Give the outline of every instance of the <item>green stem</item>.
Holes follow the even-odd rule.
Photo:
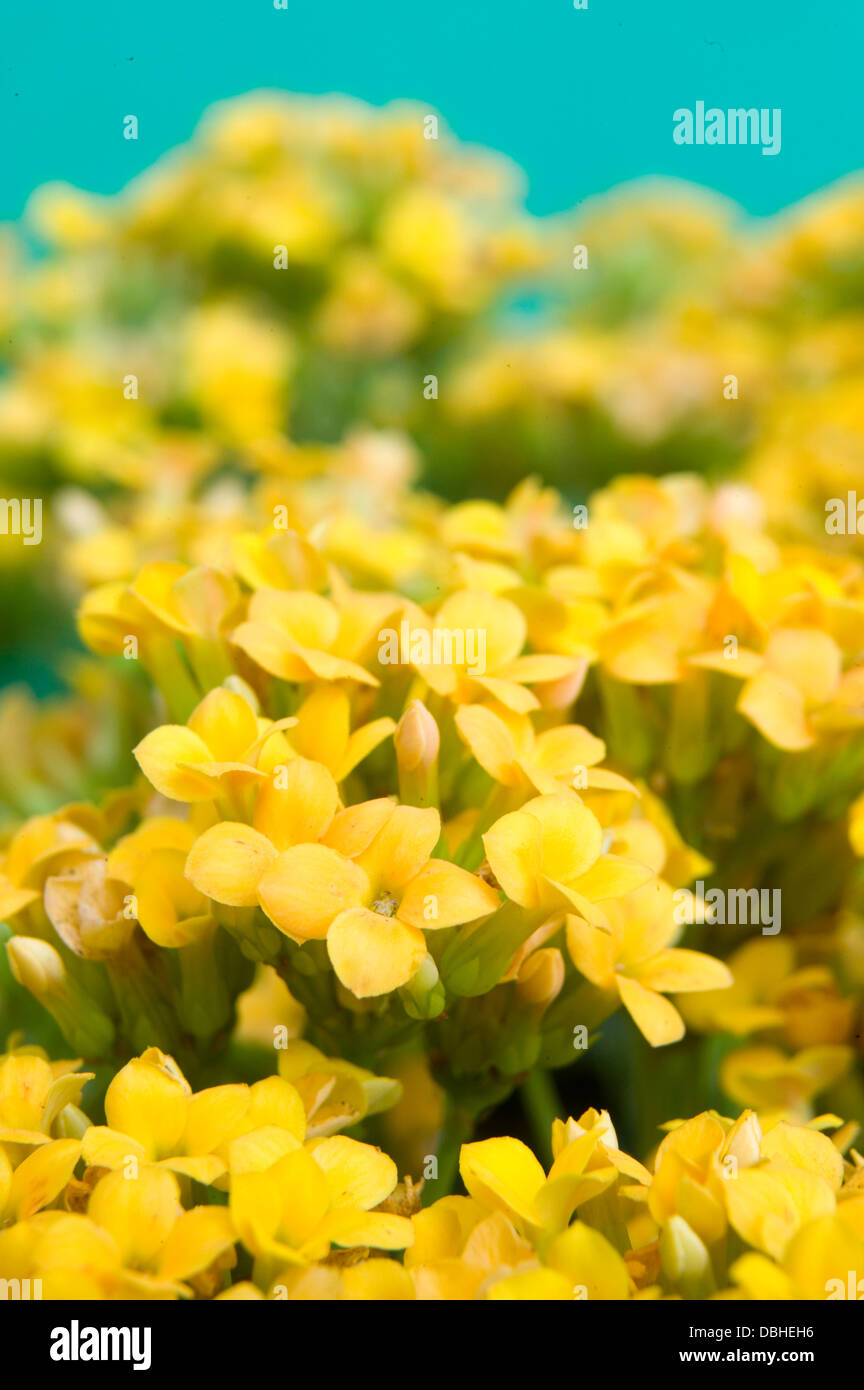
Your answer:
[[[541,1068],[534,1068],[520,1087],[520,1097],[531,1131],[536,1155],[545,1168],[550,1167],[552,1160],[551,1132],[554,1119],[564,1119],[563,1109],[557,1089],[550,1073]]]
[[[445,1104],[445,1111],[436,1154],[437,1166],[437,1176],[426,1181],[423,1191],[423,1206],[429,1206],[435,1201],[451,1193],[456,1183],[459,1169],[459,1161],[462,1144],[471,1141],[475,1125],[475,1115],[449,1095]]]

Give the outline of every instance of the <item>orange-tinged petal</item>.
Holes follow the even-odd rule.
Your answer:
[[[23,1159],[13,1174],[7,1200],[7,1211],[15,1220],[24,1221],[56,1199],[70,1180],[81,1152],[81,1141],[72,1139],[61,1139],[37,1148]]]
[[[253,824],[280,851],[295,845],[319,840],[331,823],[339,805],[338,789],[332,775],[323,764],[296,757],[279,769],[274,777],[261,786],[256,800]]]
[[[428,953],[423,932],[395,917],[388,917],[361,907],[353,907],[339,914],[332,923],[327,938],[328,953],[337,977],[357,998],[374,997],[388,993],[407,983],[419,968]]]

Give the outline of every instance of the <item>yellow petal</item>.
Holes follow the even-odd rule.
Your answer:
[[[359,864],[364,868],[374,889],[383,888],[399,895],[410,880],[420,871],[434,849],[440,834],[440,815],[434,808],[419,808],[399,805],[395,807],[370,845],[358,858]]]
[[[152,1048],[149,1053],[134,1059],[119,1071],[109,1084],[105,1099],[105,1112],[109,1127],[113,1130],[138,1140],[154,1160],[174,1153],[186,1123],[189,1089],[181,1075],[174,1070],[174,1064]]]
[[[522,808],[524,813],[537,819],[541,827],[541,870],[544,876],[563,883],[573,882],[592,866],[601,853],[603,833],[599,822],[577,796],[563,794],[556,796],[543,796],[532,799]]]
[[[246,751],[258,738],[258,728],[255,714],[250,704],[242,695],[224,688],[218,688],[209,692],[188,718],[188,726],[201,740],[209,750],[212,761],[243,762]]]
[[[388,993],[407,983],[420,967],[428,951],[423,932],[395,917],[388,917],[361,907],[355,907],[340,913],[333,921],[327,936],[328,953],[337,977],[357,998],[372,997]]]
[[[769,742],[786,751],[801,751],[813,745],[814,738],[807,725],[805,714],[804,697],[796,686],[768,670],[763,670],[746,685],[739,699],[737,708],[764,736]]]
[[[82,1156],[88,1166],[112,1169],[124,1167],[130,1158],[134,1158],[138,1164],[147,1162],[150,1156],[146,1148],[138,1140],[105,1126],[89,1126],[85,1132],[82,1141]]]
[[[620,1254],[599,1231],[577,1221],[552,1241],[546,1254],[546,1264],[567,1277],[573,1285],[583,1289],[588,1300],[623,1300],[629,1298],[630,1286],[625,1264]]]
[[[398,1178],[396,1166],[390,1157],[375,1147],[343,1135],[336,1135],[311,1142],[307,1149],[325,1176],[332,1205],[339,1208],[360,1208],[367,1210],[377,1206],[392,1193]]]
[[[23,1159],[13,1174],[7,1200],[7,1210],[15,1220],[24,1221],[56,1199],[70,1180],[81,1152],[80,1140],[60,1139],[38,1148]]]
[[[412,1301],[415,1297],[414,1284],[408,1272],[397,1262],[391,1259],[371,1259],[344,1269],[342,1276],[346,1296],[351,1300],[378,1301]]]
[[[279,769],[275,777],[262,784],[256,800],[253,824],[280,851],[297,844],[319,840],[331,823],[339,804],[338,790],[332,774],[320,763],[297,757]]]
[[[730,1222],[744,1241],[779,1260],[792,1236],[808,1222],[833,1213],[835,1204],[833,1191],[823,1180],[808,1172],[771,1163],[764,1167],[743,1169],[725,1188]]]
[[[463,1145],[460,1158],[460,1174],[470,1195],[487,1206],[511,1212],[530,1223],[536,1219],[535,1200],[546,1179],[545,1172],[528,1147],[515,1138],[503,1137]]]
[[[155,1270],[164,1245],[173,1226],[182,1213],[177,1180],[167,1169],[160,1167],[143,1167],[135,1178],[128,1178],[122,1171],[114,1171],[101,1178],[92,1192],[88,1207],[88,1216],[113,1237],[126,1264],[142,1270]]]
[[[617,981],[623,1003],[642,1034],[654,1048],[679,1041],[686,1029],[679,1013],[667,999],[624,975],[618,975]]]
[[[322,1224],[322,1233],[335,1244],[344,1247],[366,1246],[377,1249],[401,1250],[410,1245],[413,1235],[411,1223],[407,1218],[384,1212],[363,1212],[345,1209],[337,1209],[329,1214]]]
[[[474,921],[495,911],[501,902],[498,893],[478,877],[447,861],[430,859],[406,887],[399,908],[399,919],[421,929],[443,928]]]
[[[673,948],[662,951],[643,964],[632,968],[634,976],[647,988],[666,993],[721,989],[731,986],[733,979],[731,972],[725,964],[705,954],[690,950]]]
[[[196,841],[187,857],[185,871],[187,877],[197,890],[214,901],[231,906],[250,907],[257,904],[259,884],[268,867],[276,859],[277,851],[265,835],[247,825],[237,822],[222,822],[205,831]]]
[[[831,636],[819,629],[780,629],[772,634],[765,650],[765,663],[768,668],[800,691],[805,701],[815,704],[825,703],[835,690],[841,676],[842,662],[840,650]]]
[[[497,781],[507,786],[517,787],[521,780],[517,746],[506,724],[485,706],[478,704],[459,707],[454,720],[458,731],[480,765]]]
[[[191,802],[211,799],[218,792],[218,784],[213,777],[194,769],[196,763],[205,765],[212,762],[212,755],[206,744],[192,729],[179,725],[163,725],[146,735],[133,751],[135,757],[145,776],[160,793],[173,800]]]
[[[163,1247],[158,1271],[164,1278],[183,1280],[200,1273],[230,1250],[237,1238],[229,1210],[220,1206],[199,1206],[183,1213],[173,1226]]]
[[[523,907],[535,907],[539,904],[541,892],[541,878],[542,832],[539,820],[523,811],[517,811],[506,815],[497,820],[482,838],[488,860],[496,879],[508,897]]]
[[[369,890],[368,878],[358,865],[324,845],[306,844],[292,847],[280,853],[261,877],[258,887],[259,902],[268,918],[281,930],[298,940],[324,939],[335,916],[344,910],[360,904]]]
[[[762,1137],[761,1155],[776,1162],[809,1172],[821,1178],[835,1192],[839,1191],[843,1182],[844,1168],[842,1155],[832,1141],[825,1135],[805,1126],[779,1122]]]
[[[509,600],[497,597],[479,590],[473,591],[463,590],[447,598],[438,610],[433,624],[437,629],[484,634],[485,639],[485,667],[487,672],[494,672],[518,656],[524,644],[526,635],[526,620],[520,609]]]
[[[496,1281],[486,1292],[486,1299],[492,1301],[571,1301],[573,1297],[573,1287],[569,1279],[563,1274],[551,1269],[538,1269],[533,1271],[512,1275]]]

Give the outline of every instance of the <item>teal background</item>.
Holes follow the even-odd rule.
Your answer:
[[[0,152],[0,218],[17,218],[34,186],[58,178],[97,192],[112,193],[164,151],[189,137],[203,109],[214,100],[265,87],[312,93],[344,92],[380,105],[394,98],[415,97],[439,111],[459,137],[504,151],[526,170],[531,210],[549,214],[625,180],[647,174],[672,175],[715,187],[757,214],[770,213],[864,164],[860,95],[864,26],[863,0],[604,0],[588,0],[588,11],[574,11],[572,0],[290,0],[286,11],[276,11],[271,0],[102,0],[0,0]],[[782,108],[782,152],[773,159],[755,148],[680,148],[672,143],[672,111],[702,99],[709,105]],[[139,116],[138,143],[122,139],[122,117]]]

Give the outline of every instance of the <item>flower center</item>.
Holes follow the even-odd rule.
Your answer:
[[[388,892],[384,892],[372,905],[372,910],[380,915],[389,918],[395,916],[398,906],[398,902],[396,898]]]

